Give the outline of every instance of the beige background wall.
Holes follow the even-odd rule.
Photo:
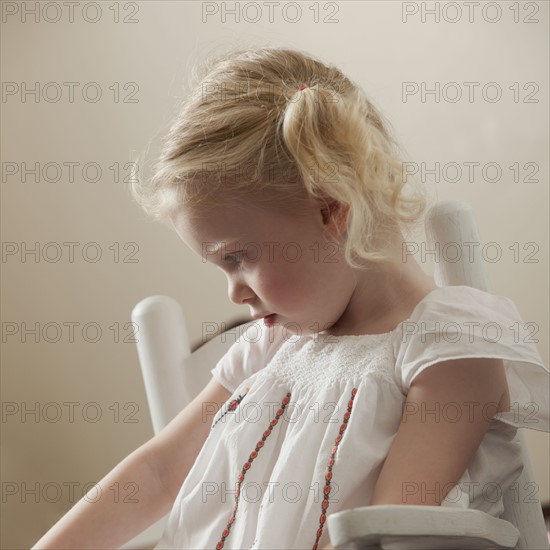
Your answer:
[[[129,453],[153,435],[129,320],[133,305],[150,294],[167,294],[179,300],[186,310],[192,341],[200,342],[202,322],[249,320],[248,310],[228,302],[224,274],[200,262],[171,231],[147,219],[130,200],[123,179],[131,174],[125,165],[149,147],[149,159],[158,151],[159,138],[176,108],[182,85],[195,62],[228,46],[283,45],[303,49],[339,65],[350,77],[361,83],[390,120],[411,161],[427,165],[458,163],[465,173],[457,183],[451,170],[437,182],[433,174],[426,179],[434,199],[466,199],[476,212],[482,238],[500,245],[502,258],[486,265],[494,292],[514,299],[525,321],[538,324],[539,353],[549,365],[548,258],[548,2],[531,2],[514,12],[506,1],[483,13],[479,5],[470,23],[466,5],[455,24],[456,11],[442,11],[439,22],[421,10],[435,8],[434,2],[300,2],[301,17],[293,3],[280,2],[270,23],[268,6],[258,1],[235,22],[235,15],[221,13],[222,5],[231,10],[236,3],[162,2],[100,2],[82,11],[83,3],[75,8],[73,23],[63,2],[50,2],[48,10],[23,16],[36,2],[2,2],[2,237],[2,488],[2,548],[28,548],[96,482]],[[549,502],[549,435],[525,430],[543,501]],[[465,96],[453,104],[456,86],[447,86],[442,97],[411,95],[403,102],[403,81],[413,86],[459,83]],[[468,181],[465,162],[496,163],[503,175],[497,182],[489,166],[486,179],[478,166],[475,181]],[[29,170],[39,163],[42,174],[21,176],[24,162]],[[21,95],[22,87],[34,88],[38,82],[41,96]],[[491,103],[496,86],[483,87],[493,81],[503,90],[501,99]],[[85,86],[90,99],[99,88],[103,96],[96,103],[82,97]],[[473,102],[468,101],[466,82],[475,82]],[[519,181],[515,182],[510,167],[519,162]],[[68,82],[76,82],[74,100],[70,102]],[[201,11],[218,7],[219,13],[207,17]],[[76,163],[72,182],[66,163]],[[519,259],[514,260],[513,245],[519,242]],[[95,180],[94,166],[100,166],[102,176]],[[38,246],[39,254],[21,252]],[[71,257],[68,242],[76,243]],[[56,82],[61,95],[55,102]]]

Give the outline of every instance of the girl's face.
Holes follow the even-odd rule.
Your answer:
[[[172,219],[175,230],[182,240],[205,261],[209,261],[224,272],[227,278],[229,299],[234,303],[247,305],[254,319],[275,313],[275,323],[284,325],[290,334],[310,334],[326,330],[341,317],[349,302],[355,287],[355,277],[353,271],[344,259],[343,238],[337,233],[332,236],[323,236],[323,228],[328,228],[321,207],[312,202],[311,208],[299,215],[283,214],[267,207],[216,207],[199,216],[190,216],[188,212],[179,211]],[[333,220],[330,226],[331,232],[335,226]]]

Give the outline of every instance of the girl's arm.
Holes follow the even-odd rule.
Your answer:
[[[463,358],[441,362],[426,369],[413,380],[408,392],[401,424],[383,466],[375,487],[370,505],[387,504],[403,504],[439,506],[453,487],[458,482],[473,458],[494,417],[509,400],[506,376],[502,360],[489,358]]]
[[[31,550],[54,549],[107,549],[118,548],[168,513],[182,485],[209,433],[213,416],[219,408],[232,394],[213,378],[202,392],[159,433],[124,459],[93,488],[33,546]]]

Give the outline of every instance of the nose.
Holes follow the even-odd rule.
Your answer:
[[[241,280],[238,279],[228,278],[228,295],[230,300],[234,303],[238,305],[244,304],[247,301],[254,297],[254,294],[251,288],[245,283]]]

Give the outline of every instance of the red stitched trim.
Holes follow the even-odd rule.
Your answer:
[[[231,400],[227,405],[226,411],[220,416],[216,422],[212,425],[211,430],[215,427],[218,422],[227,414],[231,411],[234,411],[247,394],[249,392],[247,392],[243,394],[245,395],[239,395],[238,398]]]
[[[324,499],[321,505],[322,510],[319,521],[319,527],[316,534],[316,538],[313,546],[313,550],[317,550],[319,541],[322,535],[325,522],[326,522],[326,512],[329,506],[328,498],[331,491],[332,468],[335,462],[334,458],[339,444],[347,427],[347,424],[351,414],[354,398],[357,392],[357,388],[353,388],[351,394],[351,398],[349,402],[347,411],[344,415],[342,424],[339,431],[339,434],[336,438],[327,466],[327,470],[325,476]]]
[[[235,494],[235,503],[233,507],[233,512],[224,531],[220,540],[216,546],[216,550],[221,550],[227,537],[229,536],[231,528],[235,520],[236,514],[238,507],[240,492],[240,488],[246,473],[250,468],[253,461],[257,456],[259,451],[264,445],[264,443],[271,433],[272,429],[278,422],[279,417],[283,414],[284,410],[290,399],[291,394],[289,391],[282,401],[281,407],[278,410],[274,419],[270,421],[268,428],[264,432],[261,439],[256,445],[255,450],[251,452],[248,460],[244,464],[242,470],[237,479],[238,485]]]

